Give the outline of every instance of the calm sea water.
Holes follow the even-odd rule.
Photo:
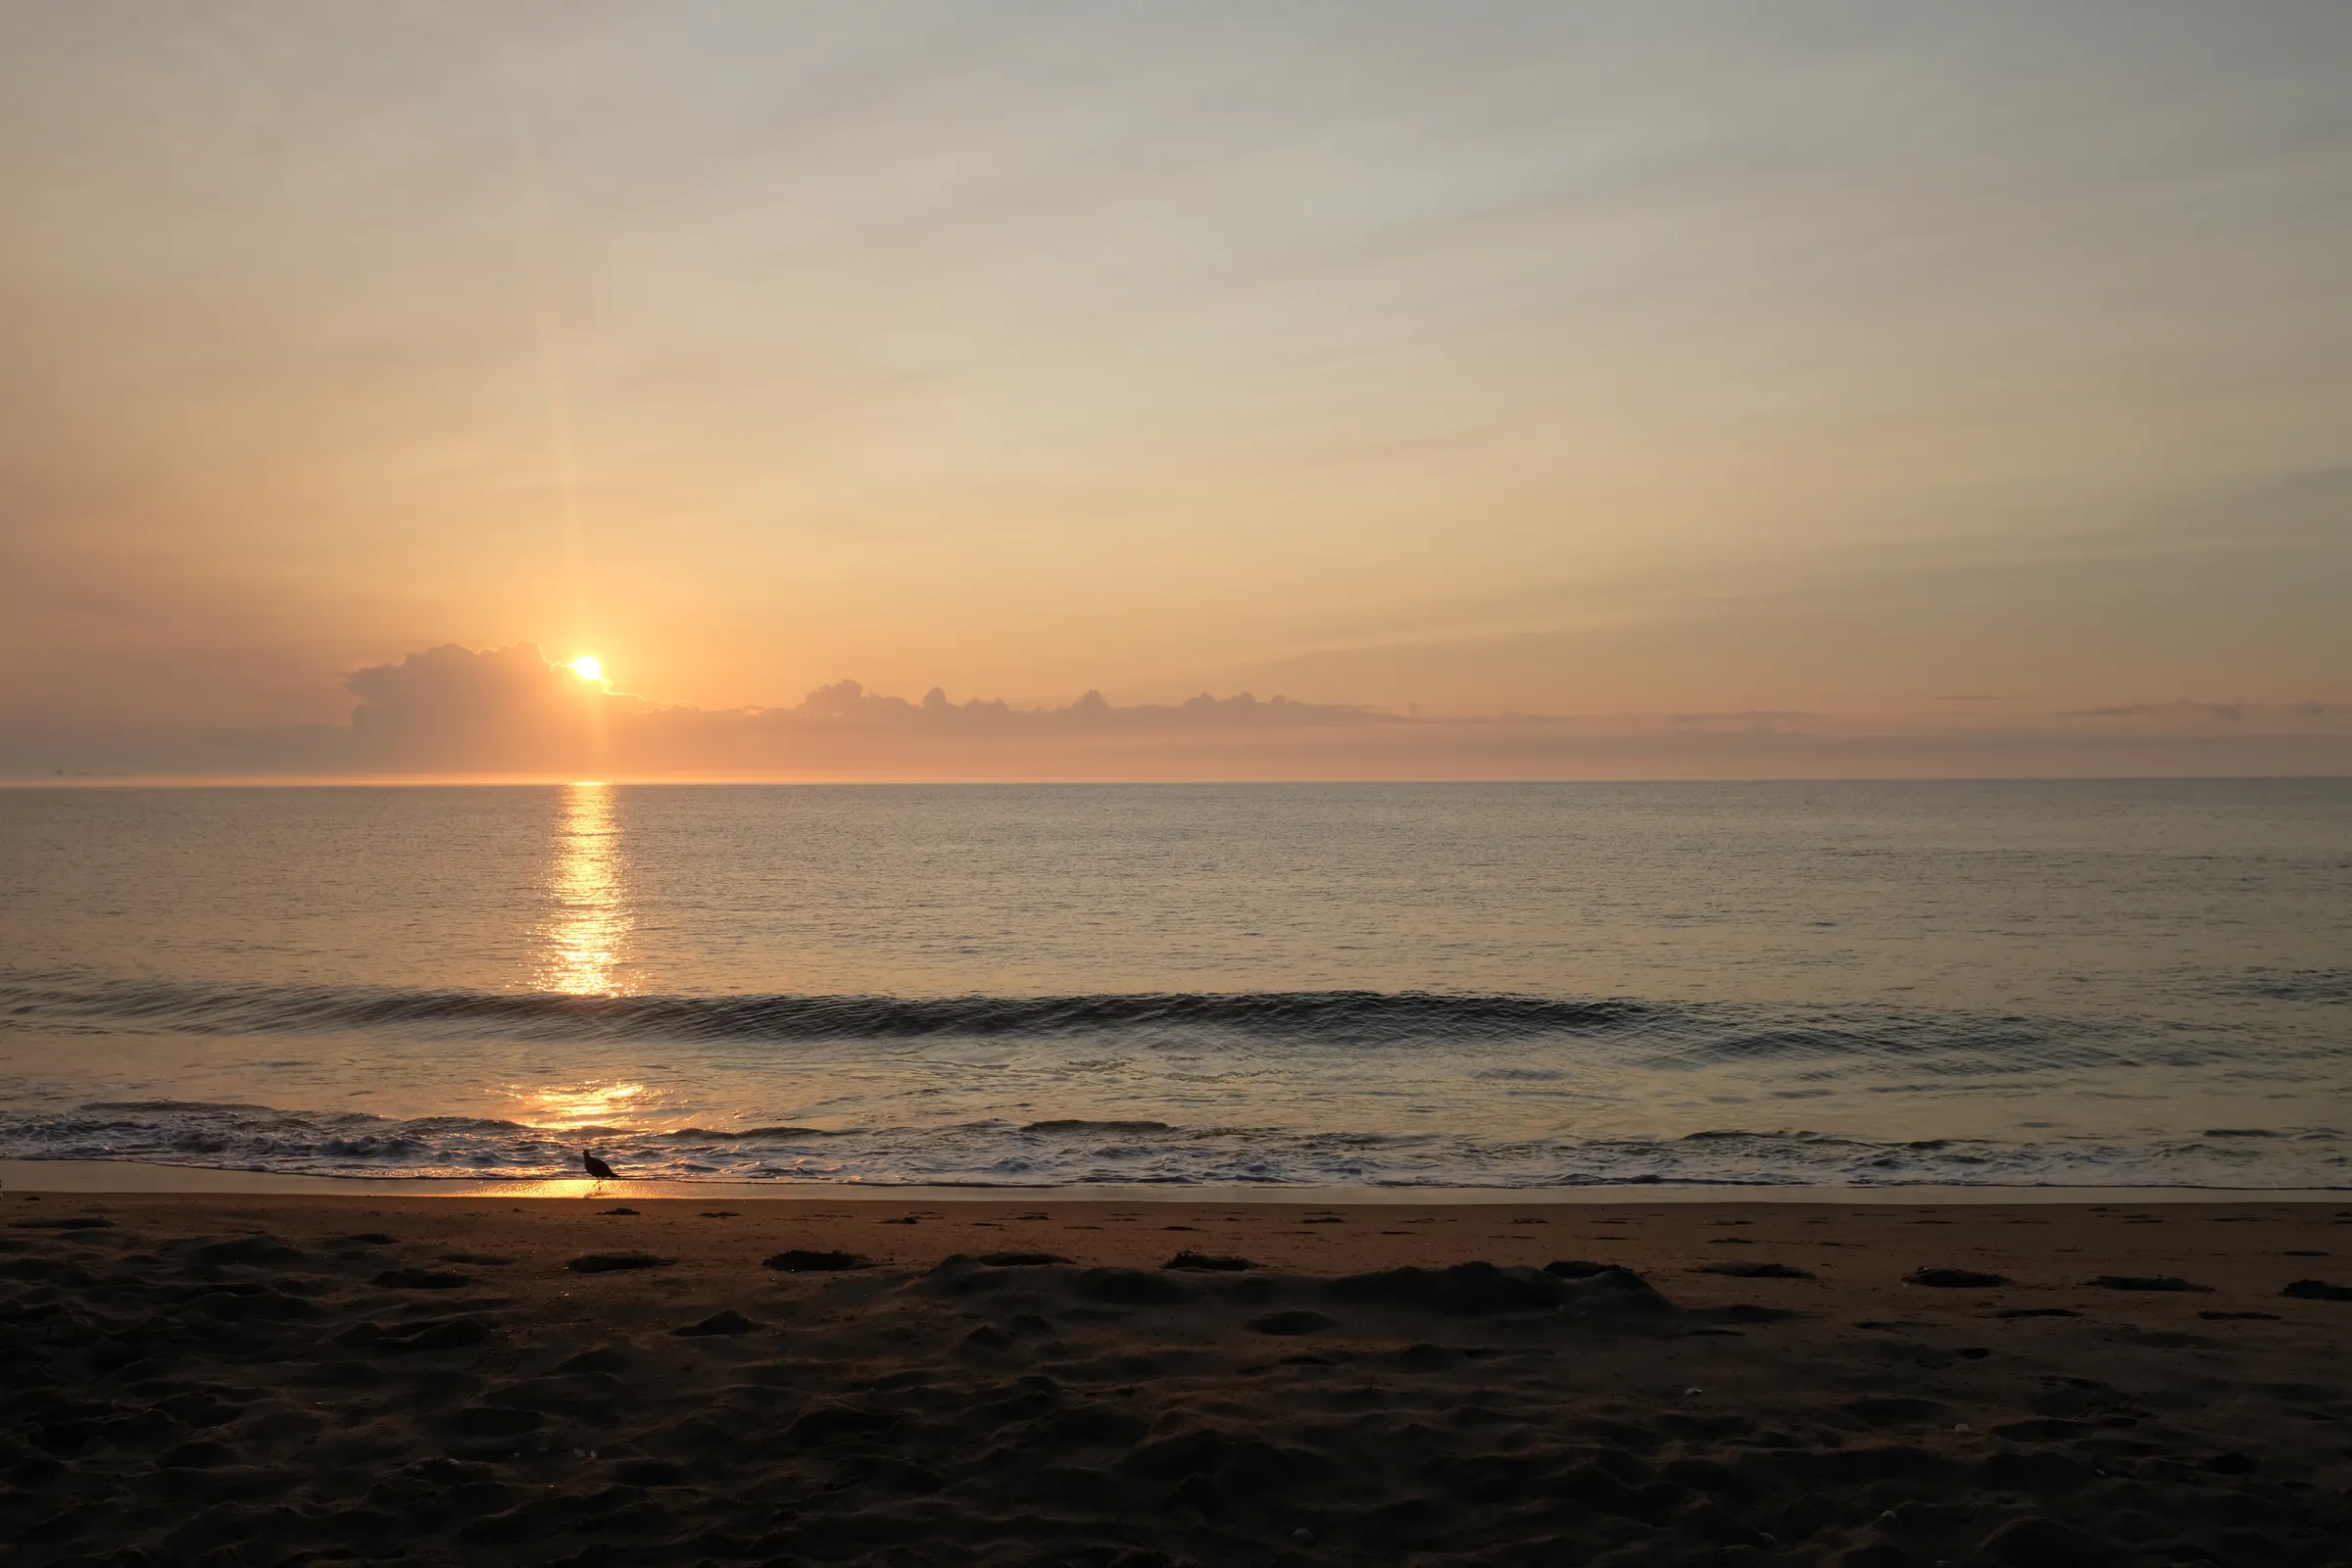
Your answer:
[[[309,1173],[549,1176],[591,1141],[632,1175],[789,1182],[1287,1183],[1516,1187],[1606,1183],[2352,1185],[2352,785],[2342,781],[1126,787],[27,790],[0,792],[0,1156],[121,1158]]]

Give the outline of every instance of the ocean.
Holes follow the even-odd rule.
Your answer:
[[[2352,1172],[2352,781],[2203,781],[840,787],[641,786],[0,790],[0,1157],[103,1159],[340,1176],[547,1178],[572,1169],[588,1144],[636,1178],[813,1184],[1121,1185],[1528,1189],[1623,1184],[2348,1187]]]

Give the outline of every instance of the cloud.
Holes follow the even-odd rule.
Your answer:
[[[2139,720],[2176,726],[2239,726],[2261,722],[2278,728],[2299,729],[2338,722],[2352,715],[2352,705],[2312,702],[2261,704],[2242,702],[2200,702],[2177,699],[2165,702],[2142,702],[2062,710],[2060,717]]]
[[[936,731],[945,726],[995,727],[1006,730],[1092,729],[1189,729],[1326,727],[1394,722],[1394,717],[1363,707],[1299,703],[1279,694],[1262,702],[1247,691],[1222,700],[1204,691],[1179,705],[1113,706],[1097,689],[1058,709],[1015,710],[1001,699],[953,702],[943,688],[933,687],[917,705],[897,697],[866,692],[858,680],[848,679],[812,690],[798,707],[774,711],[805,724],[919,727]]]
[[[1791,710],[1422,717],[1351,706],[1203,692],[1182,703],[1118,705],[1094,689],[1061,706],[1017,708],[997,697],[956,700],[936,686],[918,700],[869,691],[854,678],[819,686],[791,707],[710,709],[657,703],[578,676],[529,642],[484,650],[447,644],[355,671],[343,683],[354,704],[346,722],[234,729],[161,726],[101,732],[0,725],[0,769],[21,777],[85,773],[194,778],[713,778],[851,781],[1444,778],[1976,776],[2352,772],[2352,705],[2147,702],[2020,717],[1931,707],[1916,716],[1875,719]]]
[[[346,724],[206,730],[192,739],[157,734],[142,760],[135,745],[103,748],[109,771],[355,776],[686,776],[934,777],[1042,773],[1098,776],[1172,763],[1148,760],[1157,738],[1189,746],[1292,731],[1344,729],[1398,722],[1366,709],[1203,693],[1179,705],[1113,705],[1097,690],[1056,708],[1016,709],[1000,698],[953,701],[936,686],[918,702],[868,691],[854,678],[819,686],[793,707],[711,710],[655,703],[575,674],[531,642],[491,650],[443,645],[351,673],[344,686],[357,701]]]
[[[518,643],[503,649],[476,651],[449,644],[356,672],[346,686],[360,701],[349,722],[349,750],[355,765],[396,771],[529,772],[596,770],[609,760],[616,722],[647,708],[640,700],[612,693],[605,682],[584,680],[566,666],[551,662],[534,643]]]

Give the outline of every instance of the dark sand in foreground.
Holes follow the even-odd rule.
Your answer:
[[[1299,1206],[1032,1200],[1004,1203],[48,1196],[0,1202],[0,1557],[13,1562],[917,1563],[1395,1563],[2297,1564],[2352,1561],[2352,1302],[2310,1285],[2352,1287],[2352,1204],[1854,1207],[1800,1204]],[[858,1253],[870,1267],[780,1271],[764,1261],[790,1250]],[[1922,1267],[2007,1277],[2005,1286],[1904,1283]],[[1182,1251],[1252,1261],[1250,1270],[1164,1268]],[[581,1273],[574,1259],[630,1252],[665,1263]],[[2179,1281],[2201,1289],[2121,1289],[2099,1278]]]

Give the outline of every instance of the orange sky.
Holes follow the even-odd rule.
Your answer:
[[[643,771],[985,774],[2352,770],[2352,13],[2341,7],[1579,7],[1263,6],[0,6],[0,773],[347,770],[368,760],[355,674],[443,647],[601,655],[617,689],[706,715],[635,727]],[[1092,690],[1133,711],[1244,691],[1378,714],[1296,744],[1136,717],[1152,741],[1073,756],[1032,724],[978,740],[867,743],[713,739],[726,711],[786,709],[844,677],[881,693],[1058,710]]]

